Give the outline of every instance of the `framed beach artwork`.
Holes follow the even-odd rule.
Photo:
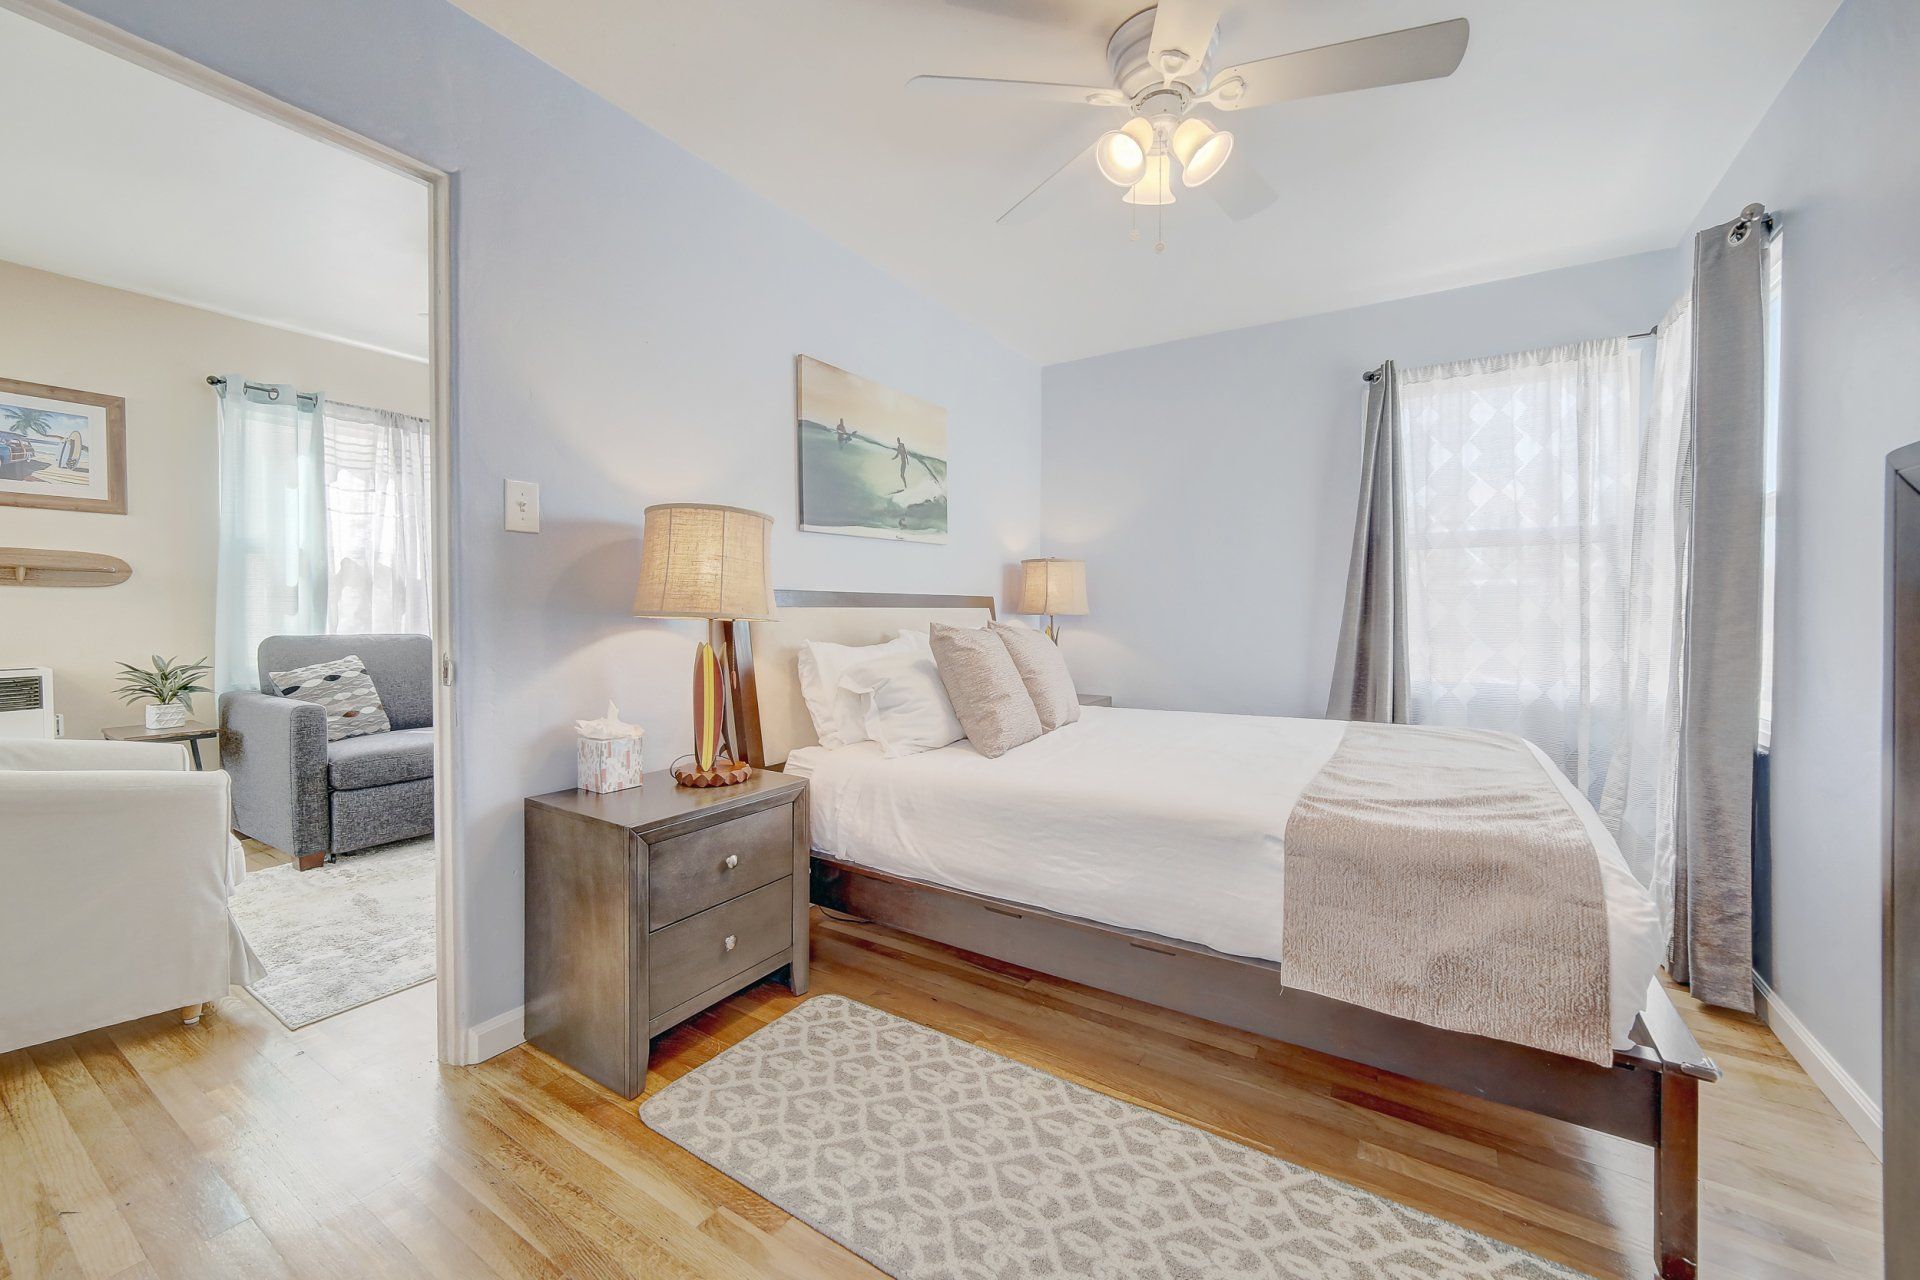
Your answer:
[[[800,460],[800,526],[804,531],[943,544],[948,538],[948,441],[947,410],[803,355],[798,358],[798,425]]]
[[[0,378],[0,504],[120,515],[126,513],[125,402],[122,398]]]

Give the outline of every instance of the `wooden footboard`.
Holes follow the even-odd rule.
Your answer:
[[[1514,1044],[1430,1027],[1283,986],[1278,963],[1220,953],[1197,944],[1110,926],[856,866],[814,854],[812,898],[816,904],[989,957],[1647,1145],[1655,1154],[1657,1258],[1661,1280],[1689,1280],[1697,1274],[1698,1083],[1719,1076],[1655,980],[1634,1033],[1635,1044],[1605,1067]]]

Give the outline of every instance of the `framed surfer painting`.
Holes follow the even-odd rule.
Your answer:
[[[118,514],[126,513],[125,402],[122,398],[0,378],[0,505]]]
[[[948,441],[947,410],[803,355],[797,359],[800,496],[800,526],[804,531],[943,544],[948,540]]]

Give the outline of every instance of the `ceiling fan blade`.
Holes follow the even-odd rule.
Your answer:
[[[947,5],[976,11],[1000,18],[1013,19],[1041,25],[1058,25],[1070,23],[1077,17],[1078,9],[1073,0],[943,0]]]
[[[1465,17],[1453,20],[1367,37],[1259,60],[1224,69],[1213,76],[1208,98],[1223,109],[1239,109],[1376,87],[1446,77],[1459,66],[1468,44],[1469,24]],[[1234,95],[1231,81],[1240,80],[1242,89]]]
[[[1094,172],[1090,154],[1099,139],[1089,142],[1057,168],[997,219],[997,224],[1004,226],[1017,226],[1031,221],[1051,206],[1055,199],[1072,184],[1056,181],[1076,165],[1085,162],[1086,172]]]
[[[920,75],[907,81],[907,88],[914,91],[978,97],[1005,97],[1107,107],[1125,105],[1125,97],[1112,87],[1089,86],[1044,82],[952,76]]]
[[[1200,188],[1201,192],[1211,197],[1233,221],[1243,221],[1265,210],[1277,200],[1278,192],[1252,164],[1242,162],[1235,156],[1220,172]]]
[[[1224,0],[1160,0],[1156,7],[1150,46],[1151,66],[1155,72],[1169,78],[1182,72],[1177,66],[1170,73],[1161,57],[1166,51],[1177,51],[1186,55],[1186,67],[1194,67],[1206,57],[1214,39]]]

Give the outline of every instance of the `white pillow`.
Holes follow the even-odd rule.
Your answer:
[[[953,708],[930,651],[893,652],[871,657],[847,667],[842,676],[840,690],[858,695],[863,702],[865,735],[880,745],[885,756],[896,758],[942,747],[961,739],[966,733]]]
[[[868,740],[863,696],[840,688],[842,674],[853,664],[884,653],[911,653],[912,641],[900,637],[878,645],[854,646],[807,640],[797,652],[797,666],[802,692],[821,746],[834,749]]]

